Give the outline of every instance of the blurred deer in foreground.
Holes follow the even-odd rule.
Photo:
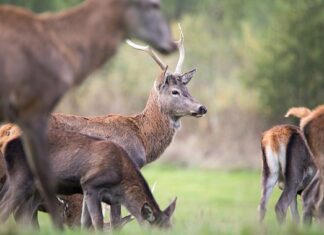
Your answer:
[[[207,112],[206,108],[198,102],[193,99],[188,90],[187,86],[194,74],[195,70],[185,73],[181,72],[184,59],[184,39],[181,31],[181,38],[177,44],[180,52],[180,57],[176,69],[174,73],[170,72],[161,60],[149,46],[145,47],[131,44],[138,49],[148,52],[159,65],[163,71],[156,79],[152,89],[145,108],[141,113],[131,116],[110,115],[97,117],[83,117],[71,115],[53,114],[49,120],[49,133],[61,130],[80,133],[98,138],[109,140],[120,145],[139,168],[157,159],[171,143],[174,136],[180,125],[180,121],[181,117],[186,116],[201,117]],[[119,204],[112,204],[111,209],[111,225],[120,224],[121,214],[121,208]],[[88,220],[85,224],[89,224]]]
[[[299,223],[299,216],[297,204],[297,194],[301,194],[310,183],[316,172],[316,168],[312,160],[312,156],[305,139],[301,131],[297,126],[289,125],[277,125],[263,133],[261,140],[262,158],[263,165],[262,176],[262,196],[260,201],[259,210],[260,221],[263,221],[266,211],[266,205],[274,187],[278,182],[279,188],[283,190],[283,191],[275,207],[278,222],[281,223],[284,221],[288,207],[290,207],[291,214],[294,222]]]
[[[81,222],[82,201],[83,197],[80,193],[68,196],[60,195],[58,200],[62,203],[59,207],[59,212],[63,222],[65,224],[72,228],[80,226]],[[14,139],[19,136],[21,132],[17,125],[10,124],[6,124],[0,127],[0,201],[4,194],[8,189],[8,181],[5,185],[7,179],[6,172],[5,160],[3,156],[4,152],[5,146],[10,140]],[[46,212],[46,208],[44,206],[40,206],[39,210]],[[16,218],[16,212],[15,216]]]
[[[50,175],[50,169],[47,159],[47,148],[46,133],[47,121],[49,114],[66,91],[70,88],[80,83],[92,72],[114,55],[121,41],[128,37],[133,37],[147,42],[162,53],[170,53],[176,49],[171,37],[169,28],[159,9],[159,0],[86,0],[79,6],[61,13],[45,14],[35,14],[22,8],[5,5],[0,5],[0,121],[10,121],[18,124],[23,131],[24,146],[27,154],[28,162],[39,184],[41,190],[56,225],[61,227],[56,215],[54,190],[55,184]]]
[[[83,192],[82,224],[87,227],[93,225],[95,229],[99,230],[103,229],[103,218],[101,205],[101,201],[110,204],[121,204],[125,205],[129,212],[141,223],[146,221],[155,226],[162,227],[170,227],[170,218],[174,211],[176,201],[173,201],[165,211],[161,211],[152,194],[145,180],[141,174],[138,168],[122,148],[110,141],[100,139],[81,134],[59,130],[50,132],[48,137],[50,145],[49,149],[54,178],[58,183],[57,194],[70,195]],[[28,224],[32,222],[37,223],[37,210],[42,204],[42,200],[37,191],[32,177],[25,161],[25,156],[20,139],[16,138],[7,143],[5,149],[5,157],[8,174],[8,183],[9,187],[0,204],[1,221],[5,221],[12,212],[17,219]],[[85,224],[84,221],[88,222],[90,219],[90,224]]]
[[[302,130],[310,148],[313,154],[315,164],[319,171],[309,186],[305,191],[303,196],[303,200],[305,207],[304,217],[306,222],[311,222],[311,215],[319,219],[322,224],[324,221],[324,105],[320,105],[312,111],[306,108],[302,107],[296,107],[290,110],[291,111],[287,113],[288,117],[290,115],[295,116],[301,119],[300,124]]]

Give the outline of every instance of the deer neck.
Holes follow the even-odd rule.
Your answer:
[[[174,119],[167,114],[163,110],[159,104],[159,100],[158,95],[154,89],[152,89],[147,103],[145,108],[143,112],[135,117],[137,120],[143,141],[146,152],[146,163],[149,163],[157,159],[171,143],[174,135],[179,124],[179,121]]]
[[[75,83],[81,82],[85,77],[104,63],[110,57],[115,53],[119,44],[124,37],[123,14],[125,7],[125,2],[118,0],[87,0],[82,4],[69,10],[53,14],[45,14],[40,17],[44,20],[46,28],[49,30],[57,43],[67,53],[74,68],[75,74]]]

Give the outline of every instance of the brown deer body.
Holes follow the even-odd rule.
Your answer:
[[[76,194],[68,196],[61,195],[59,196],[60,200],[63,205],[59,207],[59,211],[64,224],[68,225],[70,227],[77,227],[81,225],[81,221],[82,203],[83,196],[80,194]],[[7,184],[3,190],[3,187],[6,181],[6,171],[5,160],[3,156],[4,152],[5,146],[10,140],[14,139],[22,133],[17,125],[10,124],[6,124],[0,127],[0,193],[0,199],[2,198],[7,189],[8,185]],[[46,211],[42,205],[39,210]]]
[[[264,132],[261,139],[262,157],[263,164],[262,177],[262,195],[259,206],[260,220],[261,222],[263,220],[266,212],[266,205],[274,186],[278,183],[280,187],[283,191],[277,203],[275,208],[278,222],[281,223],[284,221],[288,207],[290,206],[292,217],[297,224],[299,221],[299,216],[297,204],[297,194],[300,194],[307,186],[310,183],[316,172],[316,168],[312,160],[311,154],[301,131],[297,126],[287,125],[278,125]]]
[[[162,213],[152,194],[145,180],[137,167],[122,148],[112,142],[95,138],[80,134],[63,131],[56,131],[49,134],[50,151],[50,161],[53,166],[53,174],[58,183],[57,194],[69,195],[83,192],[84,196],[83,201],[82,220],[88,222],[90,217],[93,226],[99,230],[103,228],[103,217],[101,207],[101,201],[110,204],[123,204],[140,223],[147,221],[153,225],[162,226],[169,226],[169,220],[175,208],[175,201]],[[25,220],[30,220],[35,218],[37,214],[37,208],[41,205],[43,201],[35,189],[34,182],[29,170],[26,166],[24,152],[21,144],[21,140],[18,138],[9,142],[6,146],[5,157],[7,165],[9,188],[6,194],[0,204],[2,220],[5,220],[10,213],[14,212],[18,218]],[[10,195],[11,192],[15,192],[14,196]],[[84,226],[90,226],[91,224],[84,224]],[[15,189],[11,191],[12,188],[19,188],[19,190]]]
[[[307,192],[305,192],[303,200],[305,205],[306,211],[306,220],[310,222],[309,218],[311,214],[319,219],[323,224],[324,218],[324,105],[321,105],[313,110],[309,110],[305,113],[301,111],[308,108],[299,107],[301,108],[295,108],[290,114],[299,118],[301,118],[300,125],[306,139],[311,150],[313,154],[315,164],[319,171],[319,173],[312,183],[307,189]]]
[[[0,5],[0,122],[5,120],[17,123],[23,131],[24,146],[26,150],[28,162],[40,186],[42,192],[55,221],[56,213],[54,193],[54,182],[50,177],[50,170],[46,160],[47,152],[46,131],[48,115],[66,91],[71,87],[81,82],[92,72],[113,56],[122,40],[127,37],[135,37],[148,43],[163,53],[169,53],[176,49],[170,35],[168,26],[161,14],[158,0],[87,0],[79,6],[61,13],[38,15],[18,7]],[[56,225],[61,226],[57,220]]]

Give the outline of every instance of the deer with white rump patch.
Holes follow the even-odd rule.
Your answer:
[[[266,205],[274,187],[278,182],[279,186],[283,191],[275,207],[277,219],[280,224],[284,221],[288,207],[290,207],[293,220],[297,223],[299,222],[299,216],[297,204],[297,194],[300,194],[307,186],[310,183],[316,172],[316,168],[312,161],[311,153],[301,131],[297,126],[287,125],[278,125],[264,132],[261,139],[262,159],[263,163],[262,178],[262,195],[259,207],[259,217],[260,221],[263,221],[266,211]]]

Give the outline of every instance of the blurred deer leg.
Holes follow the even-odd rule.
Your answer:
[[[102,230],[103,228],[103,218],[101,204],[98,194],[96,190],[89,189],[85,189],[87,190],[84,190],[84,200],[86,203],[87,208],[91,218],[92,224],[96,230]]]
[[[14,216],[15,220],[19,223],[24,225],[25,226],[32,226],[35,228],[39,229],[38,216],[38,208],[40,204],[41,199],[39,196],[35,195],[34,195],[27,201],[21,204],[19,208],[15,211]]]
[[[60,218],[59,213],[56,202],[55,183],[53,178],[51,172],[50,164],[47,157],[48,156],[47,139],[46,135],[47,131],[47,116],[43,117],[35,118],[28,122],[26,120],[20,125],[22,129],[23,133],[23,138],[24,148],[26,152],[26,156],[29,166],[32,171],[37,184],[36,184],[44,199],[46,207],[51,216],[52,220],[57,228],[62,229],[63,227]]]
[[[295,189],[297,188],[297,185],[295,185],[291,187],[287,187],[287,185],[286,185],[275,207],[278,223],[281,224],[284,222],[286,215],[287,210],[292,201],[293,201],[294,197],[296,197],[297,193]]]
[[[110,220],[111,226],[113,229],[118,228],[121,222],[121,205],[119,204],[113,204],[115,205],[111,205],[110,210]]]
[[[297,193],[296,195],[293,199],[290,205],[290,210],[293,221],[297,224],[298,224],[300,220],[299,211],[298,213],[297,197]]]
[[[265,216],[266,210],[266,206],[272,192],[272,191],[278,180],[278,173],[276,172],[270,172],[268,176],[263,170],[262,177],[262,195],[259,206],[258,211],[259,209],[259,221],[262,222]]]
[[[81,220],[81,225],[83,229],[89,229],[92,225],[91,219],[87,205],[85,199],[85,197],[83,197],[82,211]]]

